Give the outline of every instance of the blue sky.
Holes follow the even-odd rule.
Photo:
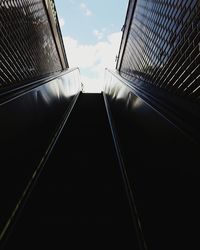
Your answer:
[[[101,88],[103,81],[104,71],[104,67],[115,68],[115,58],[118,53],[122,33],[121,29],[124,23],[128,1],[129,0],[89,0],[85,1],[77,0],[55,0],[56,7],[59,18],[62,33],[67,55],[70,67],[79,66],[81,73],[81,79],[87,92],[94,92]]]

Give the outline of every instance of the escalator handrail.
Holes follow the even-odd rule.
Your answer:
[[[14,99],[20,96],[25,94],[33,89],[49,82],[56,79],[57,78],[70,73],[77,70],[80,72],[80,69],[77,67],[72,67],[74,68],[69,68],[65,70],[58,72],[55,73],[44,77],[45,76],[38,78],[40,79],[33,80],[25,84],[6,90],[2,90],[2,92],[0,92],[0,105],[2,105],[8,102],[9,101]]]
[[[121,76],[119,71],[117,70],[114,71],[107,68],[105,70],[119,80],[119,82],[126,86],[132,93],[142,99],[146,104],[152,108],[180,131],[193,143],[199,146],[200,142],[200,135],[199,131],[200,123],[200,105],[198,105],[178,96],[175,96],[168,92],[160,89],[156,87],[137,79],[136,78],[137,84],[132,81],[128,80]]]

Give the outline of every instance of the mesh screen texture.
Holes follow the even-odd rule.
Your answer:
[[[125,50],[122,60],[120,71],[123,76],[128,78],[133,76],[156,86],[167,90],[177,95],[185,97],[195,101],[200,101],[200,0],[138,0],[135,9]]]
[[[33,79],[58,71],[62,69],[60,61],[52,34],[45,8],[42,0],[0,0],[0,91],[6,87],[14,87]]]

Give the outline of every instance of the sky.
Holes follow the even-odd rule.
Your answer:
[[[64,43],[69,64],[70,67],[79,67],[81,75],[81,81],[84,85],[84,92],[100,92],[103,86],[105,67],[115,69],[116,63],[116,57],[118,54],[122,34],[121,30],[124,23],[128,2],[128,0],[55,0],[56,7]]]

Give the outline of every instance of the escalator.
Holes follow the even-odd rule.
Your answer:
[[[138,245],[131,211],[118,161],[102,94],[85,94],[81,93],[59,137],[57,142],[36,183],[36,184],[19,216],[15,225],[7,238],[4,249],[48,249],[53,247],[53,249],[113,249],[117,248],[126,249],[139,249]]]

